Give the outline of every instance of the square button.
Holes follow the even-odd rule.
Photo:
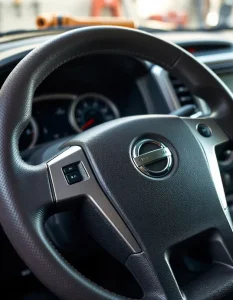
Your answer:
[[[83,180],[83,179],[79,171],[74,171],[76,172],[69,173],[65,175],[67,181],[69,185],[71,185],[79,182]]]
[[[67,174],[75,171],[78,170],[78,165],[79,164],[76,163],[72,164],[63,168],[64,175],[65,174]]]

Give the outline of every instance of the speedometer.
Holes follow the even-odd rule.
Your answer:
[[[70,111],[69,118],[71,123],[73,127],[77,132],[81,132],[91,128],[102,123],[115,119],[119,117],[119,112],[117,108],[113,102],[108,98],[102,95],[93,93],[87,93],[89,94],[84,94],[76,99],[71,106]]]

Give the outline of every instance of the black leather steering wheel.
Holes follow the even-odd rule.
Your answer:
[[[0,110],[0,221],[6,233],[17,252],[37,277],[61,299],[124,299],[93,283],[83,276],[70,265],[54,247],[44,232],[43,225],[46,219],[57,210],[65,210],[69,204],[80,200],[80,197],[87,197],[101,215],[105,224],[99,233],[106,228],[112,234],[106,235],[110,240],[103,242],[107,250],[129,269],[142,287],[145,299],[183,299],[184,294],[189,299],[209,299],[213,297],[220,298],[233,291],[232,270],[233,240],[232,225],[227,206],[215,152],[216,147],[233,139],[233,112],[232,95],[215,74],[182,49],[174,45],[139,31],[113,27],[95,27],[74,30],[61,35],[34,50],[22,60],[12,72],[1,89]],[[64,151],[50,161],[37,166],[30,166],[21,159],[18,147],[18,143],[20,135],[30,119],[33,95],[37,87],[52,71],[72,59],[97,53],[123,54],[150,61],[171,72],[183,81],[194,94],[206,100],[212,112],[210,118],[196,119],[151,115],[123,118],[101,125],[81,134],[64,145]],[[225,260],[222,264],[227,268],[224,276],[220,278],[212,274],[204,285],[196,283],[186,288],[180,286],[170,264],[169,255],[173,247],[212,229],[217,232],[216,242]],[[81,181],[70,186],[67,182],[62,168],[74,164],[79,171]],[[149,168],[158,167],[157,158],[162,164],[161,155],[165,159],[172,158],[172,162],[168,171],[158,176]],[[145,145],[155,147],[151,150],[155,156],[151,157],[140,153],[141,147]],[[211,136],[207,137],[200,134],[197,129],[198,124],[204,124]]]

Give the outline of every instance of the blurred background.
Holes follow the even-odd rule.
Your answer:
[[[99,16],[120,17],[126,17],[134,20],[136,24],[141,26],[164,30],[187,29],[207,29],[219,27],[232,27],[233,23],[232,18],[232,12],[233,0],[149,0],[58,0],[0,0],[0,32],[24,29],[37,29],[36,20],[37,16],[46,14],[48,15],[55,14],[58,16],[63,16],[65,15],[79,17]]]

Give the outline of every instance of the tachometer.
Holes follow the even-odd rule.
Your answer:
[[[36,122],[33,117],[30,121],[29,123],[23,132],[20,138],[19,143],[19,150],[21,151],[32,148],[36,143],[38,138],[38,127]]]
[[[81,96],[76,100],[72,103],[70,110],[69,118],[71,123],[73,127],[77,132],[81,132],[91,128],[102,123],[115,119],[119,117],[119,112],[117,108],[111,100],[104,96],[99,94],[92,93],[88,93]]]

